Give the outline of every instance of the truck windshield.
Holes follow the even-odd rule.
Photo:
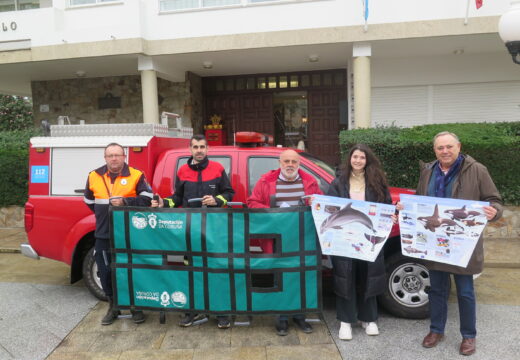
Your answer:
[[[315,157],[310,154],[305,152],[301,152],[300,155],[312,162],[319,167],[334,177],[336,176],[336,173],[333,167],[332,167],[323,161]]]

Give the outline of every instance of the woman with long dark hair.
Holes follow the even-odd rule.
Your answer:
[[[352,340],[352,329],[351,324],[356,324],[359,320],[368,335],[378,335],[379,331],[376,322],[378,317],[376,296],[384,292],[386,281],[383,251],[381,251],[375,261],[371,262],[340,256],[331,256],[333,265],[334,283],[334,289],[337,296],[336,300],[337,318],[341,323],[339,334],[340,340]],[[363,144],[357,144],[350,149],[341,175],[332,182],[326,195],[365,201],[384,203],[392,203],[385,175],[380,162],[369,147]],[[392,220],[396,221],[395,214]]]

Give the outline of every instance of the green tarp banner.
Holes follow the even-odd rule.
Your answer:
[[[115,302],[119,308],[166,311],[188,311],[218,314],[284,314],[320,312],[322,308],[321,291],[321,257],[313,219],[309,207],[277,209],[222,209],[218,208],[168,209],[126,207],[113,207],[111,211],[112,274]],[[273,254],[255,253],[249,245],[256,239],[272,239],[274,246]]]

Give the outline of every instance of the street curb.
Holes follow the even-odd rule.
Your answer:
[[[493,262],[489,262],[484,264],[484,269],[487,268],[506,268],[513,269],[520,268],[520,263],[505,262],[503,263]]]
[[[6,248],[0,248],[0,253],[21,253],[20,249]]]

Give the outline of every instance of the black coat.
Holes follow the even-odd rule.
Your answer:
[[[338,256],[330,256],[333,264],[334,290],[337,296],[347,299],[352,298],[352,290],[355,285],[352,274],[353,258]],[[374,262],[367,262],[367,278],[365,283],[362,287],[365,291],[364,298],[367,299],[385,292],[386,280],[386,276],[383,251],[382,249],[380,253]],[[336,178],[331,184],[326,195],[346,198],[350,198],[349,184],[342,183],[340,178]],[[365,196],[366,201],[376,202],[376,195],[370,188],[366,187]],[[386,197],[384,203],[391,204],[392,200],[388,189],[386,189]]]

